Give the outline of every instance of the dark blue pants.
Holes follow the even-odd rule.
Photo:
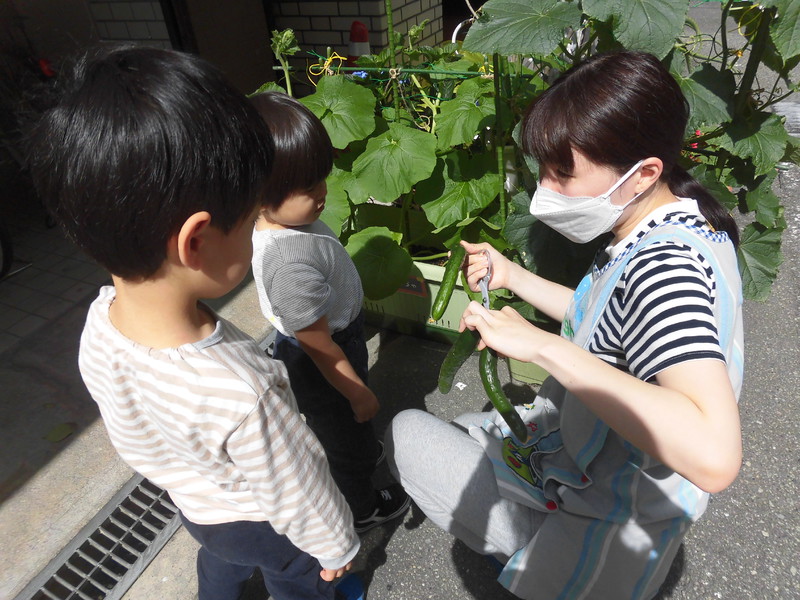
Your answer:
[[[291,386],[301,412],[305,415],[307,423],[319,440],[326,453],[332,476],[348,503],[356,519],[371,514],[376,502],[372,478],[378,455],[377,439],[371,422],[357,423],[349,401],[332,386],[301,347],[295,338],[285,336],[278,332],[275,342],[273,358],[283,361],[287,367]],[[366,384],[368,375],[368,353],[364,336],[362,313],[347,328],[331,336],[340,347],[358,375]]]
[[[277,600],[332,600],[334,596],[334,584],[323,580],[320,576],[321,566],[316,559],[294,546],[286,536],[276,533],[268,522],[252,522],[242,521],[213,525],[199,525],[191,522],[181,514],[182,523],[195,540],[202,544],[197,556],[199,600],[237,600],[244,591],[245,584],[256,568],[260,569],[271,597]]]

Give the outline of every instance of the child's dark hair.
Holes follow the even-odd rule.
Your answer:
[[[114,275],[131,280],[147,279],[157,272],[166,258],[168,241],[194,212],[209,211],[214,226],[227,233],[260,203],[270,172],[274,147],[268,129],[250,103],[210,63],[189,54],[146,47],[112,47],[92,50],[79,58],[62,88],[57,104],[45,113],[30,134],[29,165],[44,205],[75,243]]]
[[[632,51],[620,51],[593,56],[566,72],[528,108],[523,125],[523,149],[543,164],[556,165],[570,173],[573,168],[572,148],[579,151],[593,162],[610,167],[622,174],[643,158],[658,157],[663,163],[662,179],[674,195],[696,199],[702,213],[715,229],[726,231],[734,244],[738,246],[739,236],[735,221],[720,203],[678,163],[684,140],[689,114],[689,106],[677,83],[656,57],[648,53]]]
[[[330,174],[333,164],[333,148],[330,138],[321,121],[304,105],[290,96],[279,92],[270,91],[251,96],[250,100],[267,124],[273,137],[275,145],[275,154],[270,184],[264,202],[265,206],[278,207],[292,193],[309,190],[324,180]]]

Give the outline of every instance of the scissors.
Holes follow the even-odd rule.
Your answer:
[[[488,250],[485,249],[480,251],[486,256],[487,262],[487,274],[479,280],[478,285],[482,295],[482,305],[488,310],[490,307],[490,303],[488,285],[493,273],[492,261]]]

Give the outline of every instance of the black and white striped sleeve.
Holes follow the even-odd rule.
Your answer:
[[[628,362],[629,371],[642,380],[648,380],[667,367],[686,361],[709,358],[725,360],[719,345],[717,328],[713,312],[715,285],[713,271],[701,255],[689,247],[673,243],[658,243],[642,249],[630,262],[624,276],[624,290],[621,304],[624,316],[621,324],[620,341]]]

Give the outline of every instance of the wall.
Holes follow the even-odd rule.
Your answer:
[[[354,19],[362,22],[368,27],[371,50],[375,54],[388,46],[388,22],[385,12],[384,0],[364,0],[352,1],[330,0],[273,0],[270,4],[274,29],[293,29],[303,52],[291,61],[293,67],[302,69],[315,58],[305,52],[311,50],[324,57],[328,47],[342,56],[347,57],[350,27]],[[420,45],[437,45],[443,41],[442,0],[393,0],[392,5],[393,24],[395,31],[405,35],[411,27],[421,23],[426,19],[430,20]]]

